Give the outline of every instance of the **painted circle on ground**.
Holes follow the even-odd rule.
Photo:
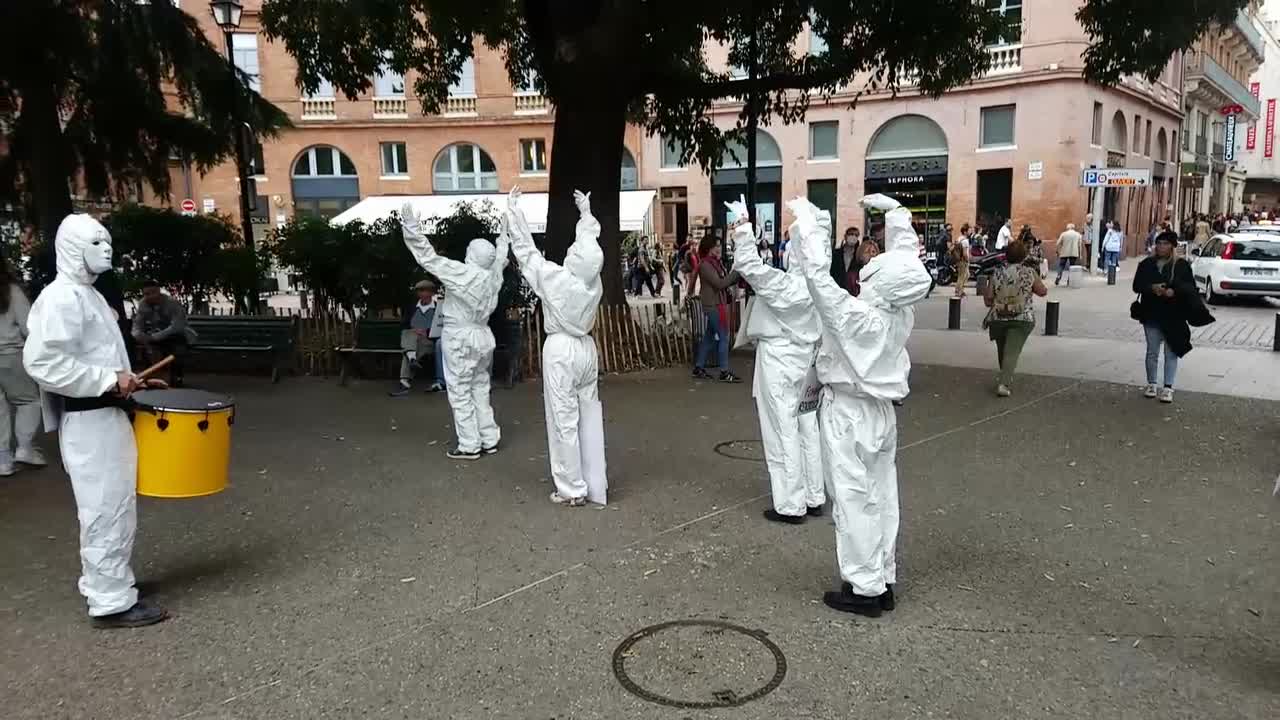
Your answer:
[[[733,459],[756,462],[764,462],[764,456],[762,442],[758,440],[732,440],[718,443],[713,447],[714,452],[722,456]]]
[[[764,631],[753,630],[722,621],[693,619],[668,622],[644,628],[625,639],[614,651],[612,660],[613,672],[623,687],[636,696],[656,704],[685,709],[709,709],[737,707],[761,698],[779,687],[787,672],[787,662],[780,648],[768,638]]]

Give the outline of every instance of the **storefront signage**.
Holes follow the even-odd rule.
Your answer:
[[[1257,135],[1256,120],[1250,122],[1246,135],[1246,149],[1252,151],[1256,149],[1256,139]],[[1255,99],[1259,97],[1260,93],[1260,82],[1253,82],[1250,86],[1250,93]]]
[[[1087,169],[1082,171],[1081,182],[1081,187],[1144,187],[1151,184],[1151,171],[1147,169]]]
[[[947,155],[938,156],[879,160],[867,160],[865,180],[883,180],[890,184],[920,183],[927,177],[947,174]]]
[[[1223,157],[1224,162],[1229,163],[1235,161],[1236,133],[1237,121],[1235,113],[1227,116],[1225,123],[1224,150]]]
[[[1276,99],[1272,98],[1267,100],[1267,106],[1264,133],[1264,155],[1267,159],[1273,157],[1276,104]]]

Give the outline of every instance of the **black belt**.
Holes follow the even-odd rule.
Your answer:
[[[63,412],[80,412],[111,408],[116,408],[127,411],[132,411],[136,405],[132,400],[115,395],[104,395],[97,397],[82,398],[62,396]]]

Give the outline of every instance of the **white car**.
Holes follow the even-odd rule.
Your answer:
[[[1204,247],[1193,249],[1191,258],[1193,274],[1198,286],[1209,302],[1214,303],[1226,296],[1280,296],[1280,235],[1267,233],[1248,232],[1216,235]]]

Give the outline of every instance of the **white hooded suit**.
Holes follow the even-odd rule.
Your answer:
[[[863,198],[863,204],[886,211],[886,250],[860,270],[861,295],[855,299],[831,279],[829,230],[821,227],[816,208],[798,209],[800,238],[793,231],[793,263],[799,259],[824,328],[816,366],[819,379],[826,386],[819,412],[824,460],[829,479],[837,534],[837,556],[841,575],[857,596],[880,597],[896,579],[895,549],[899,522],[898,487],[896,469],[897,433],[893,401],[907,397],[910,364],[905,345],[915,320],[911,305],[926,297],[931,279],[917,256],[918,238],[911,226],[911,213],[889,197],[873,195]]]
[[[117,407],[62,413],[61,398],[97,398],[117,386],[117,372],[131,370],[127,351],[113,310],[92,285],[97,275],[111,268],[111,238],[103,226],[87,215],[70,215],[60,224],[55,239],[57,277],[35,300],[28,319],[28,336],[23,351],[24,368],[46,393],[46,427],[59,427],[62,460],[72,482],[79,520],[82,573],[78,587],[86,599],[91,617],[125,612],[137,602],[134,574],[129,564],[136,530],[136,482],[137,452],[132,427],[125,412]]]
[[[796,265],[785,272],[764,263],[759,255],[752,227],[748,222],[734,230],[734,267],[751,286],[755,294],[746,332],[749,339],[757,342],[753,395],[756,401],[775,512],[785,516],[805,516],[808,508],[820,508],[825,501],[821,454],[816,413],[797,414],[808,371],[813,364],[822,329],[806,280]],[[745,206],[734,210],[742,217],[746,214]],[[792,237],[798,232],[798,226],[792,226]]]
[[[542,355],[545,414],[552,476],[559,496],[566,499],[585,498],[588,490],[579,441],[579,425],[581,402],[598,400],[598,357],[592,332],[603,291],[600,276],[604,256],[598,244],[600,225],[590,212],[589,202],[584,195],[579,197],[580,218],[575,229],[575,241],[570,245],[563,266],[545,259],[535,245],[525,217],[513,201],[509,207],[509,221],[512,231],[512,248],[523,276],[540,299],[547,336]]]
[[[459,452],[477,452],[498,447],[501,435],[490,402],[491,364],[496,343],[488,324],[489,317],[495,311],[508,257],[509,241],[505,234],[499,238],[496,252],[493,244],[483,239],[473,239],[467,249],[464,263],[438,255],[422,232],[417,216],[409,205],[405,205],[401,214],[403,235],[406,244],[421,267],[438,278],[445,288],[445,296],[438,311],[443,314],[442,343],[447,393],[453,416]]]

